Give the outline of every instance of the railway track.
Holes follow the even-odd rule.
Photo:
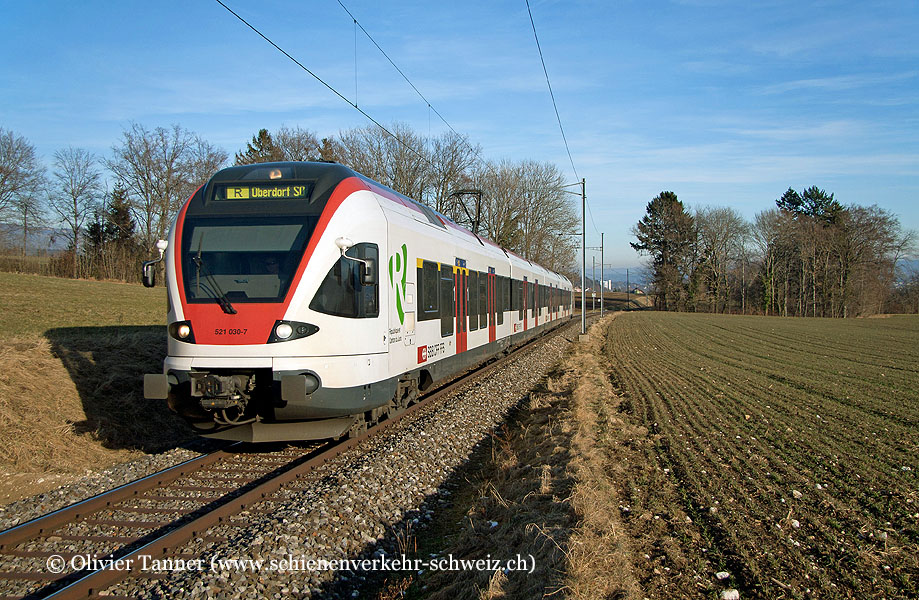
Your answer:
[[[0,600],[52,598],[131,598],[104,593],[107,588],[129,577],[161,577],[160,573],[143,568],[153,561],[168,559],[186,562],[200,560],[201,556],[180,554],[181,548],[192,538],[216,543],[225,542],[227,537],[207,533],[213,526],[232,524],[231,516],[244,512],[271,512],[256,506],[282,489],[297,489],[314,470],[371,437],[379,435],[403,419],[430,406],[464,386],[484,378],[510,360],[532,351],[536,344],[530,343],[502,358],[482,366],[424,396],[415,403],[358,436],[338,442],[322,442],[301,448],[288,448],[272,452],[257,451],[250,445],[237,443],[0,532]]]

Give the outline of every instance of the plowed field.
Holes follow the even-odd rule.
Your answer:
[[[625,476],[617,476],[622,515],[644,563],[638,569],[642,587],[653,597],[717,596],[720,589],[735,588],[742,598],[919,598],[919,317],[854,320],[793,319],[666,313],[623,313],[610,323],[604,347],[611,379],[621,398],[612,411],[647,430],[647,437],[634,443]]]

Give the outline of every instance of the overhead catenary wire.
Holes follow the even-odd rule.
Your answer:
[[[220,0],[214,0],[221,6],[278,51],[370,121],[393,139],[431,167],[437,168],[429,159],[390,131],[363,109],[359,107],[356,100],[353,102],[325,81],[241,16]],[[351,18],[356,28],[360,28],[394,67],[425,102],[429,110],[434,112],[455,135],[470,149],[480,162],[497,175],[495,169],[481,155],[480,151],[468,141],[467,137],[457,132],[423,95],[404,73],[385,52],[360,23],[339,0],[341,6]],[[357,94],[357,53],[356,32],[355,28],[355,94]]]
[[[551,84],[548,72],[539,40],[532,12],[529,4],[529,0],[525,0],[538,52],[545,76],[548,89],[565,148],[570,162],[571,167],[577,180],[581,179],[576,169],[561,119],[557,104]],[[600,234],[593,217],[589,202],[585,199],[585,203],[589,217],[596,233]]]
[[[430,136],[430,113],[433,112],[457,137],[496,178],[500,177],[496,168],[488,161],[483,158],[479,150],[468,141],[467,137],[459,133],[431,103],[373,37],[341,0],[337,0],[338,3],[355,24],[360,28],[371,42],[415,92],[428,108],[429,112],[429,138]],[[599,232],[595,224],[588,203],[588,211],[595,230]],[[557,108],[555,113],[558,119]],[[571,161],[570,150],[568,154]],[[575,168],[575,176],[578,173]],[[572,168],[574,169],[573,159]],[[564,139],[564,130],[562,134]],[[567,140],[565,142],[567,149]],[[355,56],[357,51],[355,48]],[[560,128],[561,123],[559,118]]]
[[[432,166],[431,162],[423,155],[402,140],[390,131],[375,119],[368,113],[359,107],[356,102],[351,101],[282,48],[245,19],[234,11],[221,0],[214,0],[240,21],[277,50],[337,96],[351,106],[387,134],[412,153],[425,162]]]
[[[543,55],[533,17],[528,0],[526,0],[526,4],[537,48],[545,76],[550,96],[567,154],[576,179],[581,180],[575,166],[561,120]]]
[[[459,133],[430,102],[411,81],[404,72],[389,56],[343,3],[339,0],[339,4],[352,20],[355,27],[355,98],[353,102],[303,64],[221,0],[214,0],[222,7],[288,59],[357,111],[384,132],[432,168],[437,168],[428,158],[396,135],[358,105],[357,100],[358,83],[357,78],[357,51],[356,28],[360,28],[368,38],[419,96],[430,111],[438,117],[476,157],[483,165],[497,177],[499,174],[493,165],[483,158],[480,151],[468,141],[468,136]],[[571,156],[569,151],[569,160]]]
[[[354,103],[356,107],[359,101],[358,94],[358,39],[357,32],[358,24],[356,20],[354,20],[354,72],[355,90]]]
[[[339,4],[348,15],[386,59],[422,100],[429,110],[429,138],[430,136],[430,113],[433,112],[444,124],[476,157],[489,170],[497,177],[498,173],[494,167],[482,157],[480,151],[468,141],[467,136],[459,133],[432,104],[414,84],[405,73],[385,51],[367,30],[341,0],[337,0]]]
[[[380,52],[389,62],[424,102],[430,110],[432,110],[444,123],[449,128],[455,133],[459,135],[440,113],[436,111],[431,104],[411,81],[407,76],[389,56],[344,4],[341,0],[337,2],[353,21],[356,27],[360,28],[367,37]]]

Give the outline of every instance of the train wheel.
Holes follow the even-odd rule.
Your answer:
[[[347,435],[349,440],[353,438],[358,437],[366,432],[368,427],[368,423],[364,415],[359,415],[355,420],[351,427],[348,431]]]

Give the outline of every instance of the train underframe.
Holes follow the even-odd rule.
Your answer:
[[[263,442],[334,438],[359,435],[380,421],[408,407],[434,386],[480,364],[496,358],[567,321],[560,319],[547,328],[531,329],[435,362],[413,371],[375,382],[347,388],[325,387],[313,371],[274,371],[270,368],[252,369],[169,370],[166,375],[145,375],[145,397],[166,399],[170,409],[180,415],[205,437],[251,442]]]

